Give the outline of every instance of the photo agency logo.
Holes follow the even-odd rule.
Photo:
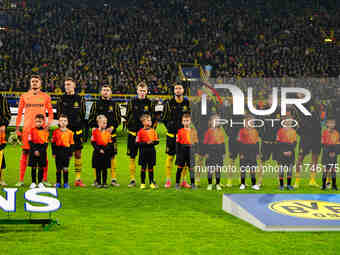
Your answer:
[[[287,109],[294,109],[301,112],[305,116],[311,116],[311,113],[304,105],[310,101],[312,97],[311,93],[308,89],[300,87],[274,87],[270,88],[271,92],[267,93],[267,100],[269,108],[265,109],[257,109],[255,93],[253,87],[243,88],[247,91],[246,95],[236,84],[213,84],[213,85],[205,83],[204,86],[209,89],[215,96],[220,98],[220,93],[226,94],[222,92],[227,90],[227,93],[231,94],[232,101],[231,105],[232,109],[232,116],[245,116],[250,114],[254,118],[248,118],[241,121],[230,118],[229,119],[223,118],[214,118],[214,126],[229,125],[230,127],[237,126],[246,126],[256,128],[260,128],[264,126],[266,121],[273,127],[279,123],[283,127],[294,127],[298,126],[298,122],[291,116],[287,116]],[[208,95],[204,91],[201,96],[201,115],[204,116],[208,114]],[[274,113],[279,113],[280,118],[263,118],[267,116],[273,116]],[[288,118],[282,118],[286,116]]]

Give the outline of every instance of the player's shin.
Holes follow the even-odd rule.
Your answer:
[[[27,153],[23,152],[21,156],[20,163],[20,182],[23,182],[24,180],[24,178],[26,170],[27,165],[28,155]]]
[[[136,166],[135,160],[134,158],[130,158],[130,162],[129,166],[130,172],[130,177],[131,181],[134,180],[135,180]]]
[[[43,169],[43,181],[46,182],[47,182],[48,170],[48,160],[46,157],[46,165]]]
[[[165,166],[166,170],[166,178],[167,180],[171,180],[171,171],[173,164],[174,156],[172,155],[167,155],[166,164]]]
[[[114,156],[111,160],[111,178],[112,180],[116,180],[117,176],[116,178],[116,159]]]
[[[82,162],[81,158],[79,158],[75,157],[74,164],[75,171],[76,175],[76,181],[80,181],[81,177]]]
[[[56,183],[59,184],[61,183],[61,178],[62,170],[61,169],[57,169],[56,174]]]
[[[64,184],[68,184],[68,169],[66,168],[64,168],[63,173],[63,178]]]

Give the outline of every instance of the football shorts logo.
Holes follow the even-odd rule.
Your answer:
[[[78,108],[79,107],[79,103],[77,102],[74,103],[74,108]]]
[[[274,202],[268,205],[268,208],[276,213],[290,216],[300,218],[312,219],[323,220],[340,220],[340,203],[316,200],[288,200],[284,201]]]

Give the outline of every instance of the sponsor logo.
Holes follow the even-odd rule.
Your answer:
[[[282,201],[274,202],[268,205],[269,209],[277,213],[294,217],[301,218],[319,220],[340,220],[340,203],[331,202],[315,200],[288,200]]]

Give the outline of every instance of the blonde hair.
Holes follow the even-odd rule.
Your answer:
[[[101,114],[102,115],[98,115],[96,119],[97,122],[102,121],[100,120],[106,119],[107,121],[107,117],[105,115]]]
[[[140,88],[144,89],[148,89],[148,87],[146,83],[145,82],[141,82],[137,84],[137,89]]]
[[[140,121],[142,122],[146,119],[150,118],[151,120],[151,116],[148,114],[144,114],[140,117]]]

